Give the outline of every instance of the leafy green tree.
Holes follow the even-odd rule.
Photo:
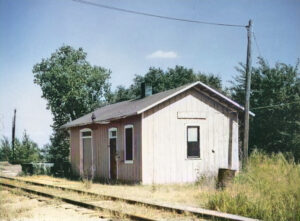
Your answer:
[[[15,139],[15,162],[18,163],[24,163],[39,162],[40,160],[40,151],[37,144],[33,141],[30,138],[28,134],[27,134],[25,130],[24,133],[21,141],[20,141],[17,139]]]
[[[128,88],[121,86],[118,87],[115,92],[113,101],[116,102],[126,100],[139,98],[141,95],[141,88],[140,86],[142,82],[152,85],[153,94],[178,87],[186,84],[194,82],[199,80],[208,85],[222,92],[222,88],[221,79],[217,76],[210,74],[209,75],[201,73],[196,73],[191,69],[186,68],[182,66],[175,66],[175,68],[169,68],[166,72],[159,68],[150,67],[148,72],[144,76],[138,75],[135,76],[133,84]]]
[[[25,130],[21,142],[20,140],[16,138],[15,141],[15,160],[13,160],[12,151],[12,147],[7,137],[3,137],[0,142],[0,161],[7,161],[17,163],[25,163],[36,162],[40,161],[41,157],[40,155],[40,151],[37,144],[33,141],[30,138],[28,134],[27,134]]]
[[[254,67],[252,71],[251,93],[250,102],[250,107],[257,116],[250,118],[250,131],[249,144],[250,150],[254,148],[262,149],[268,152],[291,152],[298,162],[300,158],[300,83],[298,65],[294,66],[281,63],[277,63],[274,67],[270,67],[261,57],[258,62],[258,67]],[[244,105],[245,87],[245,66],[241,64],[237,70],[239,73],[236,77],[231,89],[233,99]]]
[[[12,151],[10,143],[7,137],[2,137],[1,141],[0,142],[0,161],[10,161],[12,156]]]
[[[44,145],[40,150],[41,161],[42,160],[44,162],[51,162],[52,157],[53,158],[50,154],[51,150],[52,149],[51,144],[47,143],[49,144]]]
[[[118,85],[114,95],[112,96],[114,96],[114,100],[117,102],[126,101],[124,100],[129,100],[135,97],[135,95],[134,95],[132,90],[128,89],[127,89],[123,86],[120,85],[119,87]]]
[[[104,68],[96,66],[92,66],[86,59],[87,54],[80,48],[77,50],[69,46],[62,46],[52,54],[50,58],[44,59],[33,67],[34,78],[34,82],[41,87],[42,93],[42,97],[47,100],[47,108],[50,109],[53,115],[53,125],[52,125],[54,132],[51,138],[51,143],[50,154],[52,162],[60,162],[68,159],[69,153],[69,144],[67,131],[59,129],[61,126],[71,120],[73,120],[93,110],[108,100],[107,98],[110,94],[110,85],[108,81],[110,77],[110,71]]]

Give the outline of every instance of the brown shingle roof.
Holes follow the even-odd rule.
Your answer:
[[[140,114],[149,109],[193,87],[197,86],[201,90],[213,95],[215,99],[216,98],[221,101],[223,101],[231,106],[236,109],[243,111],[244,109],[243,107],[220,93],[199,81],[189,84],[173,89],[162,92],[140,99],[130,100],[117,103],[109,105],[99,108],[92,112],[70,122],[69,122],[62,126],[62,128],[68,128],[77,126],[90,124],[94,122],[100,123],[104,123],[116,119],[125,118],[129,116]],[[93,122],[91,117],[94,112],[95,118]],[[254,116],[253,112],[249,113]]]

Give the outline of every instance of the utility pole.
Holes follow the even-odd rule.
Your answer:
[[[248,153],[249,133],[249,116],[250,100],[251,80],[251,50],[252,30],[252,20],[249,20],[249,23],[247,27],[246,25],[247,31],[248,42],[247,49],[247,54],[246,69],[246,73],[245,92],[245,107],[244,126],[244,133],[243,152],[243,166],[245,166],[247,162],[248,158]]]
[[[13,158],[13,162],[15,162],[15,135],[16,119],[16,109],[14,109],[14,114],[12,126],[12,144]]]

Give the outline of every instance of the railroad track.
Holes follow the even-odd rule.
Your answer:
[[[106,218],[116,218],[122,220],[126,219],[129,220],[144,220],[148,221],[159,220],[194,220],[198,218],[191,215],[185,214],[179,215],[175,213],[169,211],[165,211],[161,209],[155,209],[147,207],[142,205],[136,204],[129,204],[125,202],[121,201],[113,200],[108,200],[101,197],[102,196],[86,194],[82,192],[69,191],[66,189],[57,188],[53,187],[51,188],[41,185],[36,185],[27,183],[16,179],[10,178],[3,178],[3,176],[0,180],[0,185],[4,186],[11,189],[15,189],[16,188],[28,193],[37,195],[43,197],[51,198],[60,200],[60,201],[89,209],[97,211],[102,211],[108,214]]]
[[[0,185],[10,188],[16,188],[28,193],[34,194],[45,197],[53,199],[57,199],[70,204],[85,208],[90,209],[97,211],[101,211],[108,212],[114,216],[119,217],[123,217],[127,218],[131,220],[138,220],[151,221],[158,220],[152,218],[146,217],[139,215],[132,214],[124,212],[120,212],[120,211],[103,207],[91,204],[92,203],[83,202],[78,200],[70,199],[72,198],[61,197],[57,195],[46,193],[47,192],[38,191],[31,189],[14,185],[6,183],[0,182]]]
[[[56,198],[71,204],[95,210],[106,211],[118,217],[126,217],[132,220],[153,220],[172,219],[189,220],[193,219],[223,220],[252,221],[255,219],[215,211],[191,207],[176,207],[163,204],[157,204],[140,201],[95,193],[76,189],[30,181],[11,177],[0,176],[0,185],[6,186],[10,188],[18,188],[26,192],[50,198]],[[99,205],[95,205],[95,201],[103,200],[111,202],[121,202],[121,207],[130,207],[142,208],[142,212],[139,211],[139,215],[131,212],[121,211],[118,209],[112,209],[113,205],[108,206]],[[73,199],[75,194],[85,196],[78,200]],[[48,192],[54,192],[50,189],[58,191],[58,194],[53,194]],[[86,202],[86,195],[91,198]],[[154,214],[151,216],[145,216],[145,214]],[[70,194],[63,194],[68,193]],[[159,214],[161,215],[154,215]]]

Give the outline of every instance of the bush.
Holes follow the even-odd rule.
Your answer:
[[[24,175],[51,175],[51,168],[53,168],[53,163],[23,163],[25,164],[21,164],[22,168],[22,171]]]
[[[70,162],[66,161],[64,162],[55,162],[53,167],[51,169],[51,173],[55,176],[60,177],[71,178],[72,176],[71,166]]]
[[[279,221],[292,220],[300,220],[300,165],[295,164],[293,160],[288,160],[281,154],[274,154],[269,156],[260,152],[254,151],[251,155],[245,170],[239,173],[236,177],[233,183],[223,190],[217,192],[209,197],[208,206],[210,209],[219,210],[221,211],[264,220],[275,220]]]

